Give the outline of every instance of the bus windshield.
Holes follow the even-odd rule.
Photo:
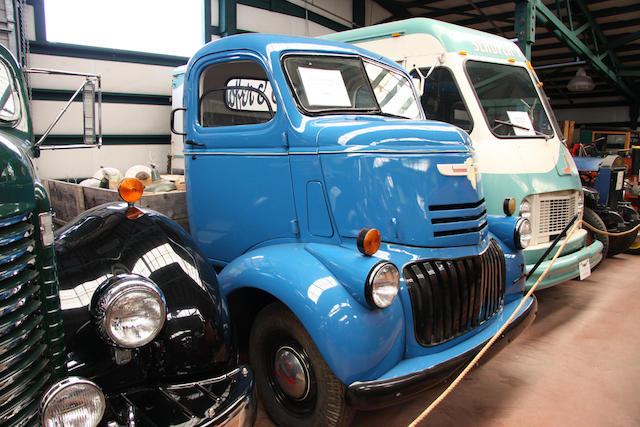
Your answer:
[[[533,82],[527,70],[522,67],[476,61],[466,61],[466,68],[468,76],[482,108],[489,127],[494,135],[498,137],[541,137],[550,138],[553,134],[553,128]]]

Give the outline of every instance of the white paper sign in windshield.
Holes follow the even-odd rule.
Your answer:
[[[314,106],[350,107],[351,104],[345,84],[340,71],[338,70],[308,68],[299,67],[299,72],[309,105]]]
[[[520,136],[535,136],[535,132],[530,118],[528,113],[523,111],[507,111],[507,114],[511,123],[515,125],[513,128],[515,135]]]
[[[241,79],[232,79],[227,82],[227,86],[231,86],[250,87],[258,90],[265,94],[264,98],[257,92],[252,90],[234,89],[230,89],[226,91],[226,99],[227,107],[235,110],[269,112],[266,100],[270,100],[272,109],[275,113],[276,109],[276,104],[275,99],[271,85],[269,81],[253,79]]]

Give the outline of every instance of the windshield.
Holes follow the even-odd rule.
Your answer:
[[[313,114],[344,113],[377,114],[388,115],[406,118],[421,118],[420,111],[410,82],[405,76],[372,63],[365,63],[358,57],[302,56],[286,56],[284,63],[291,90],[300,106],[305,112]]]
[[[486,117],[490,129],[497,137],[524,137],[537,136],[552,137],[553,129],[537,91],[527,70],[523,67],[475,61],[466,61],[466,70],[474,90]]]
[[[5,64],[0,60],[0,121],[13,123],[20,118],[20,106],[17,92],[13,85],[13,79],[11,73]]]

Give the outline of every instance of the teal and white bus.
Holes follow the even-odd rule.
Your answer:
[[[504,38],[475,30],[427,18],[416,18],[332,34],[323,38],[355,44],[392,59],[409,71],[421,96],[421,102],[428,118],[453,123],[470,134],[482,175],[488,214],[503,214],[507,199],[516,198],[517,214],[530,219],[533,230],[529,247],[524,252],[529,272],[573,216],[582,212],[584,204],[581,184],[575,164],[562,139],[561,132],[539,81],[531,66],[516,44]],[[602,243],[588,238],[588,232],[582,229],[575,233],[538,288],[548,287],[579,276],[584,278],[602,258]],[[526,282],[530,288],[546,268],[557,247]]]

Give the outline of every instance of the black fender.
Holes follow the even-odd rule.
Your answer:
[[[55,244],[67,355],[67,366],[70,374],[93,379],[107,393],[138,385],[163,383],[168,380],[186,380],[205,373],[226,372],[235,361],[231,345],[228,308],[219,291],[216,274],[197,248],[191,236],[172,220],[154,211],[129,206],[125,203],[111,203],[88,210],[56,232]],[[129,362],[122,363],[122,350],[117,350],[101,338],[91,318],[89,305],[96,290],[107,278],[120,274],[136,274],[150,279],[163,291],[166,300],[167,312],[164,327],[152,342],[131,351]],[[120,364],[116,363],[116,352],[119,356]]]

